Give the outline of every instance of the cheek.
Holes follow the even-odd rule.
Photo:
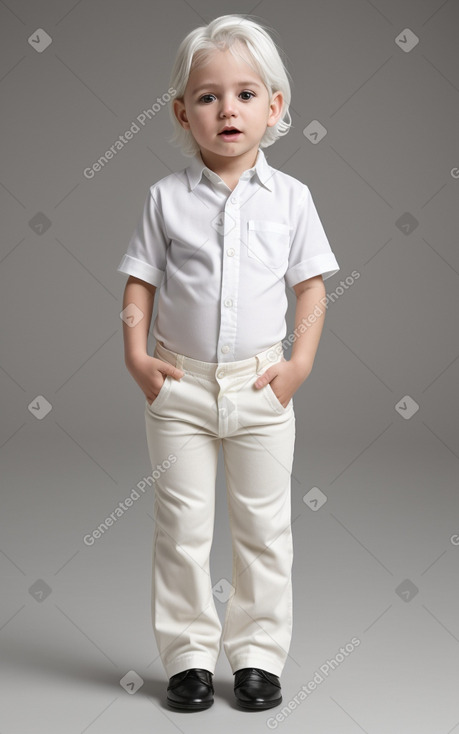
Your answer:
[[[193,115],[192,120],[194,124],[197,129],[205,129],[209,125],[209,121],[210,117],[207,111],[201,110],[196,111]]]

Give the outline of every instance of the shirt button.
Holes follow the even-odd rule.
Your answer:
[[[225,374],[224,370],[220,370],[217,374],[218,379],[219,378],[223,378],[225,375]]]
[[[221,352],[226,354],[227,353],[230,351],[230,347],[227,345],[225,345],[221,347]]]
[[[226,300],[225,298],[224,304],[226,307],[230,307],[234,304],[233,303],[232,299],[228,298]]]
[[[230,201],[231,201],[232,204],[236,204],[237,203],[237,199],[236,197],[232,197]]]
[[[231,257],[235,254],[235,252],[234,248],[228,248],[227,251],[227,255]]]

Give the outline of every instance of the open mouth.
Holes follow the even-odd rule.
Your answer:
[[[224,136],[228,136],[230,137],[235,135],[240,134],[240,131],[234,128],[233,129],[225,130],[218,134]]]

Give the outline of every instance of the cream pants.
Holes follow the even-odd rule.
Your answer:
[[[295,418],[292,399],[284,409],[270,385],[257,389],[252,384],[271,365],[284,359],[281,342],[247,360],[222,363],[201,362],[170,351],[157,341],[154,356],[176,366],[186,373],[179,382],[167,375],[155,401],[145,405],[147,443],[152,467],[164,467],[154,485],[154,518],[152,593],[152,622],[160,656],[168,677],[189,668],[204,668],[214,673],[222,642],[233,673],[242,667],[259,667],[277,675],[282,672],[290,645],[292,630],[292,589],[291,476],[295,437]],[[209,560],[213,537],[217,464],[220,441],[224,457],[227,497],[233,554],[232,579],[221,579],[212,585]],[[219,603],[227,601],[225,621],[222,629],[214,599]]]

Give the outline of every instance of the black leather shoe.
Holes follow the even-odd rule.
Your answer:
[[[209,708],[213,703],[213,698],[214,690],[212,680],[212,673],[204,669],[191,668],[180,672],[172,676],[169,681],[167,701],[170,706],[178,709],[191,711]]]
[[[235,672],[234,691],[237,701],[242,708],[254,709],[258,710],[274,707],[282,702],[281,688],[279,677],[265,670],[257,668],[244,668]]]

